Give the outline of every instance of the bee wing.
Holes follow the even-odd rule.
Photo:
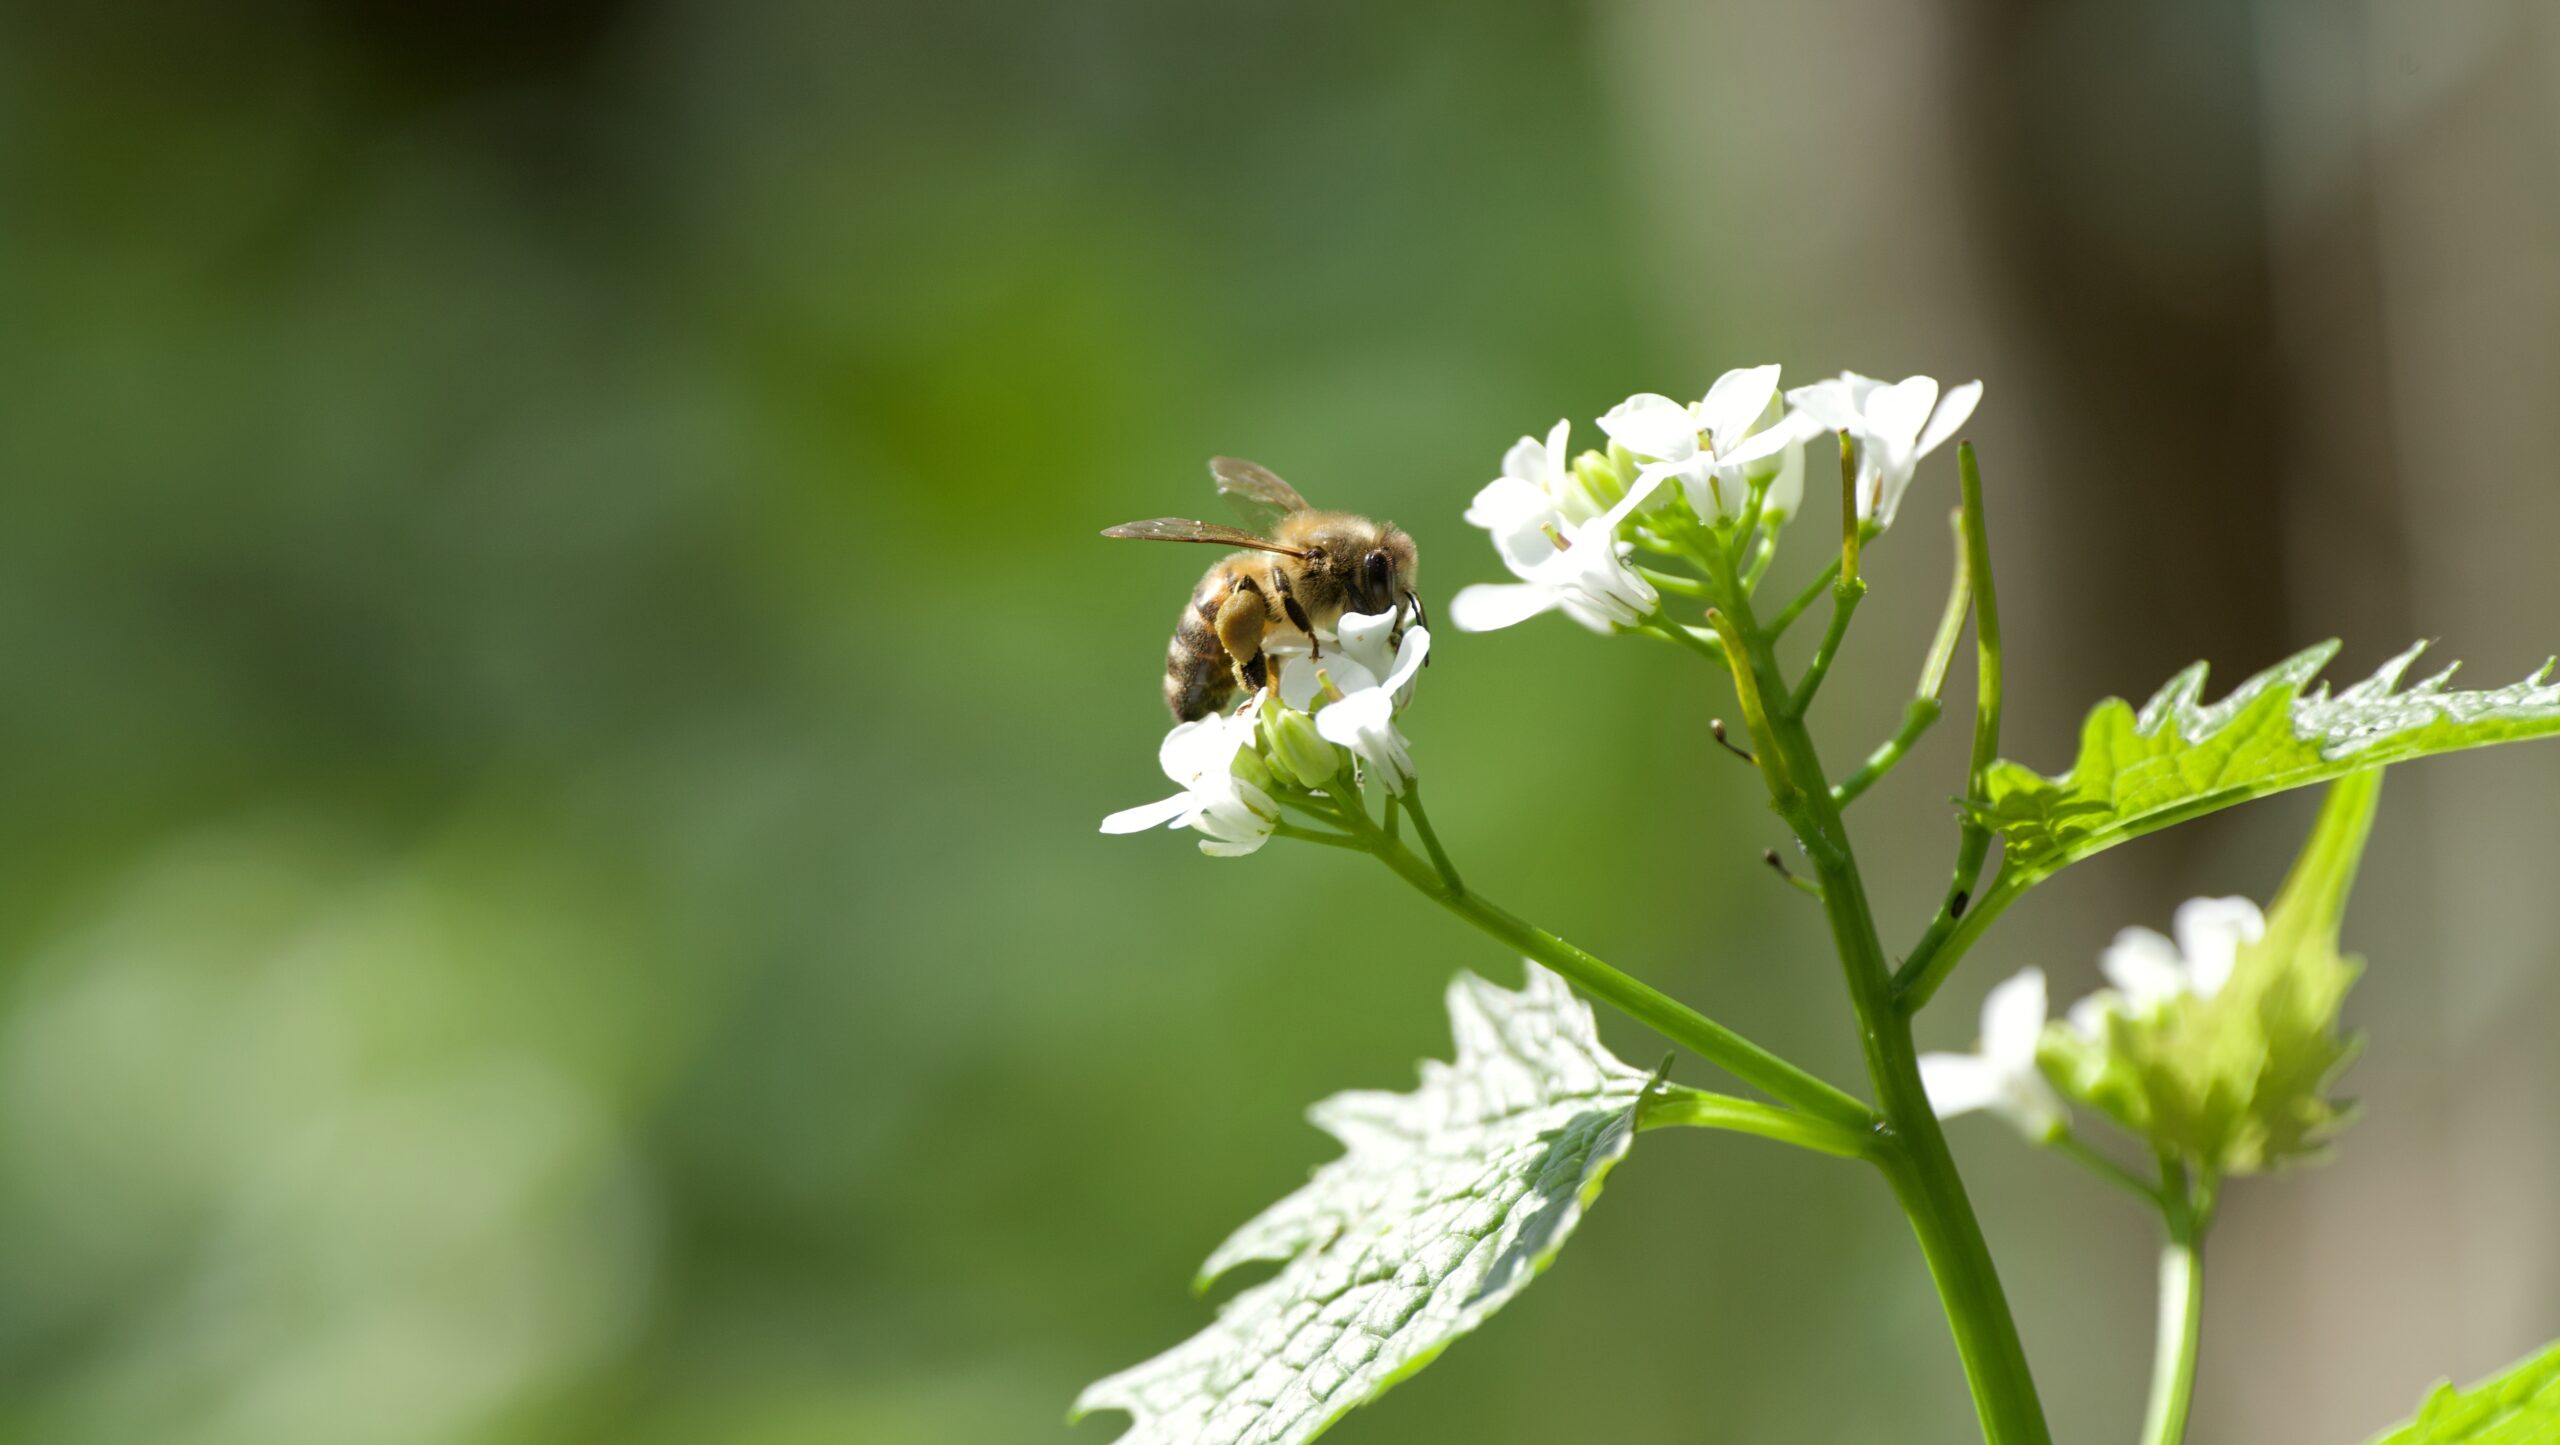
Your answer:
[[[1265,524],[1292,513],[1309,510],[1309,502],[1289,484],[1262,465],[1241,458],[1213,457],[1209,465],[1219,492],[1249,520]]]
[[[1282,545],[1264,536],[1238,528],[1183,518],[1156,518],[1124,524],[1104,530],[1102,535],[1109,538],[1208,543],[1301,556],[1306,555],[1298,549]]]

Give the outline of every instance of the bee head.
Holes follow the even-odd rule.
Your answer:
[[[1350,587],[1356,609],[1366,614],[1392,610],[1412,589],[1416,555],[1411,537],[1391,525],[1380,529],[1375,544],[1360,555]]]

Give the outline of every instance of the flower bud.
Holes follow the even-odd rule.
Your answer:
[[[1620,471],[1607,457],[1595,450],[1587,450],[1574,460],[1571,469],[1573,482],[1586,496],[1590,504],[1590,514],[1596,516],[1604,513],[1625,495],[1630,473]]]
[[[1255,747],[1247,746],[1238,750],[1231,765],[1231,776],[1239,782],[1268,794],[1276,785],[1272,771]]]
[[[2356,1051],[2356,1040],[2339,1032],[2340,1008],[2361,964],[2338,951],[2340,919],[2374,809],[2379,770],[2337,781],[2302,855],[2274,904],[2263,916],[2244,900],[2200,899],[2179,910],[2176,941],[2139,929],[2122,933],[2101,964],[2115,988],[2081,1001],[2064,1025],[2046,1029],[2037,1061],[2065,1094],[2100,1111],[2166,1155],[2223,1175],[2263,1172],[2318,1153],[2349,1119],[2349,1110],[2329,1096],[2329,1086]]]
[[[1264,747],[1276,772],[1308,789],[1323,789],[1336,779],[1342,764],[1341,749],[1321,736],[1312,717],[1304,711],[1283,706],[1266,710],[1262,726]]]

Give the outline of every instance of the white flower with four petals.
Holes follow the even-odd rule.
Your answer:
[[[1634,394],[1598,420],[1602,430],[1640,459],[1640,476],[1676,480],[1694,512],[1709,522],[1738,520],[1748,502],[1752,468],[1789,452],[1793,466],[1781,465],[1770,486],[1769,510],[1791,513],[1801,496],[1801,444],[1808,433],[1800,418],[1778,406],[1779,365],[1730,370],[1715,381],[1701,401],[1685,404],[1655,393]]]
[[[1195,828],[1205,835],[1200,850],[1217,857],[1241,856],[1255,851],[1268,839],[1279,817],[1278,805],[1261,788],[1234,775],[1234,764],[1239,752],[1252,746],[1256,724],[1250,712],[1215,715],[1176,725],[1164,738],[1159,754],[1161,769],[1184,791],[1160,801],[1115,812],[1103,820],[1100,831],[1109,834],[1133,833],[1159,826]]]
[[[1978,404],[1984,387],[1978,380],[1949,389],[1941,403],[1937,381],[1918,375],[1893,384],[1845,371],[1841,376],[1788,391],[1788,401],[1815,426],[1832,432],[1848,431],[1856,448],[1857,470],[1855,497],[1858,518],[1881,529],[1890,525],[1921,459],[1954,437]]]

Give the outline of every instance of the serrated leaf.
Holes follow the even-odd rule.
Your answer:
[[[2560,732],[2560,683],[2550,681],[2552,663],[2517,684],[2489,691],[2451,690],[2452,666],[2403,691],[2394,690],[2426,644],[2414,645],[2367,678],[2332,696],[2325,685],[2305,691],[2338,649],[2335,641],[2312,647],[2250,678],[2219,703],[2200,703],[2208,670],[2201,662],[2176,675],[2138,712],[2119,698],[2100,703],[2084,725],[2078,759],[2069,772],[2048,778],[2012,761],[1998,762],[1990,773],[1982,821],[2005,835],[2006,867],[2032,880],[2110,846],[2203,813],[2384,763]]]
[[[2447,1383],[2437,1385],[2411,1422],[2374,1439],[2369,1445],[2547,1445],[2560,1440],[2560,1342],[2499,1375],[2460,1392]]]
[[[1599,1042],[1590,1011],[1558,976],[1532,963],[1524,989],[1514,992],[1462,972],[1447,991],[1457,1058],[1424,1063],[1414,1092],[1349,1091],[1314,1106],[1309,1118],[1347,1146],[1344,1156],[1317,1169],[1309,1183],[1246,1224],[1209,1257],[1202,1284],[1247,1261],[1282,1261],[1279,1274],[1230,1300],[1210,1327],[1160,1356],[1088,1387],[1074,1410],[1124,1409],[1135,1420],[1118,1445],[1290,1445],[1315,1438],[1342,1415],[1414,1372],[1516,1295],[1553,1257],[1630,1143],[1649,1075],[1618,1060]]]

